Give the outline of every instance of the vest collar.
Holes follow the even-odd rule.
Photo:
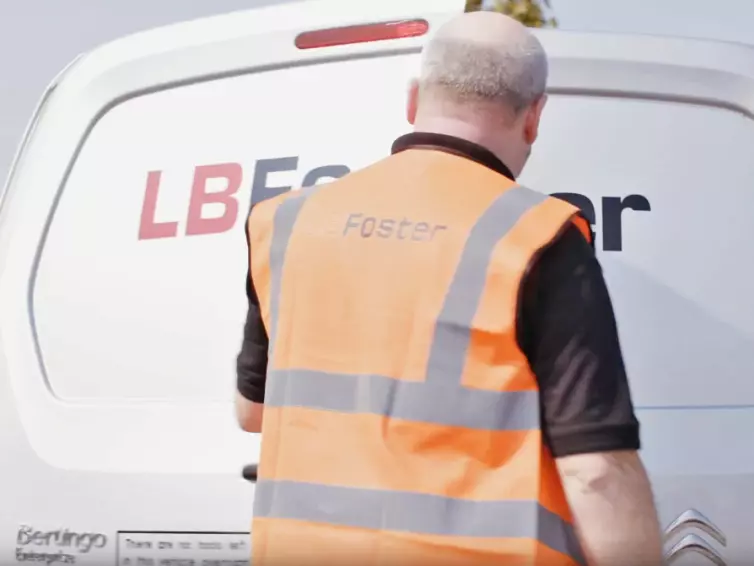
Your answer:
[[[489,168],[514,181],[515,177],[507,166],[496,156],[492,152],[477,144],[460,138],[444,134],[424,132],[411,132],[400,137],[393,142],[391,153],[395,154],[408,149],[430,149],[442,151],[469,159]]]

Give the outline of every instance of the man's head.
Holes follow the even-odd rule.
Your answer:
[[[493,12],[473,12],[458,16],[441,27],[424,48],[420,76],[411,86],[407,110],[408,118],[417,131],[427,131],[457,136],[483,145],[499,157],[518,175],[524,167],[538,133],[539,122],[544,104],[548,67],[546,55],[541,44],[527,28],[512,18]]]

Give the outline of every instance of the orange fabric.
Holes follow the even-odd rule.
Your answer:
[[[374,166],[341,179],[327,190],[317,192],[308,200],[297,221],[296,230],[288,245],[285,274],[280,293],[292,308],[280,311],[279,332],[271,367],[303,367],[325,371],[369,372],[396,378],[419,381],[423,378],[435,323],[471,227],[479,216],[502,191],[513,186],[512,182],[477,165],[439,152],[409,151],[391,157],[389,167]],[[369,217],[411,220],[415,225],[430,218],[432,226],[446,226],[435,233],[436,242],[442,242],[441,257],[427,253],[428,242],[406,242],[395,238],[342,236],[342,229],[350,213],[362,212],[365,199],[369,199]],[[449,159],[462,162],[459,167],[435,172],[435,165]],[[386,270],[402,284],[394,286],[383,286],[381,280]],[[404,180],[396,190],[387,191],[397,172]],[[359,246],[344,250],[350,238],[358,239]],[[457,186],[477,187],[472,191],[458,191]],[[359,300],[339,300],[339,296],[355,297]],[[296,333],[286,330],[295,321]],[[327,225],[328,229],[319,233],[318,226]]]
[[[281,432],[279,440],[272,444],[276,449],[263,451],[259,467],[259,476],[347,487],[361,487],[435,494],[484,501],[507,499],[539,499],[544,507],[562,516],[569,512],[554,468],[542,468],[543,480],[531,472],[532,463],[550,459],[542,450],[541,431],[500,431],[481,433],[475,430],[362,414],[353,415],[293,407],[279,408],[267,407],[265,411],[265,428]],[[280,445],[298,447],[294,450],[279,450]]]
[[[517,184],[474,162],[438,151],[407,150],[314,191],[302,205],[286,248],[269,370],[308,370],[350,375],[371,374],[411,382],[424,382],[438,319],[474,226],[495,201]],[[363,413],[351,413],[293,406],[265,408],[259,478],[352,488],[431,494],[477,501],[532,500],[570,524],[571,515],[552,456],[543,443],[540,430],[484,430],[428,423]],[[396,564],[574,564],[574,560],[534,539],[446,536],[352,528],[301,521],[257,517],[253,523],[254,566],[307,563],[391,565]],[[537,391],[537,381],[516,341],[515,333],[521,283],[537,256],[572,222],[589,238],[589,227],[571,204],[548,197],[526,211],[492,249],[479,302],[470,321],[470,341],[458,383],[469,389],[497,392]],[[256,205],[250,217],[251,268],[266,327],[270,328],[271,275],[269,260],[276,211],[293,193]]]
[[[294,566],[298,564],[315,564],[325,566],[420,566],[428,565],[449,566],[572,566],[573,562],[561,554],[531,540],[463,537],[417,536],[411,533],[391,531],[373,531],[365,529],[327,526],[309,522],[285,520],[255,519],[252,528],[255,543],[252,549],[252,565],[269,564],[273,566]]]
[[[504,238],[499,241],[494,250],[487,275],[485,289],[474,320],[472,342],[463,377],[463,386],[480,389],[513,391],[518,390],[537,389],[536,381],[529,369],[527,360],[517,343],[516,326],[521,285],[535,255],[558,235],[574,216],[573,207],[559,200],[552,198],[526,213]]]
[[[572,221],[580,231],[585,238],[591,243],[592,239],[592,235],[591,228],[587,220],[583,216],[580,215],[572,217]]]
[[[266,200],[258,203],[252,208],[247,225],[247,233],[249,237],[249,247],[250,253],[249,264],[251,269],[254,286],[260,304],[260,308],[265,326],[269,332],[270,324],[269,316],[270,312],[270,268],[269,263],[271,239],[274,222],[274,216],[280,205],[285,199],[290,197],[292,193],[287,193],[279,198]]]

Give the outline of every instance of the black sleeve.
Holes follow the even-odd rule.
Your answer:
[[[620,450],[638,450],[640,446],[639,424],[635,415],[622,355],[613,308],[600,265],[591,246],[576,227],[569,227],[560,238],[543,253],[524,282],[523,299],[519,315],[519,342],[537,378],[540,390],[544,436],[555,457],[585,453]]]
[[[265,390],[268,358],[268,336],[262,318],[258,299],[249,270],[246,279],[246,292],[248,300],[248,310],[241,349],[237,357],[237,390],[244,398],[257,403],[263,403]]]

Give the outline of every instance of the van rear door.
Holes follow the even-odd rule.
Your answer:
[[[186,23],[125,38],[83,56],[58,81],[45,98],[11,175],[0,213],[0,428],[4,464],[0,493],[0,563],[35,560],[84,563],[153,564],[167,559],[247,560],[253,486],[240,478],[241,466],[257,459],[258,438],[238,431],[231,402],[245,306],[246,247],[243,226],[250,203],[289,188],[325,181],[388,154],[390,141],[406,130],[403,95],[427,32],[464,8],[462,0],[391,0],[365,4],[348,0],[328,0],[272,7]],[[358,25],[375,25],[321,33],[329,28]]]

